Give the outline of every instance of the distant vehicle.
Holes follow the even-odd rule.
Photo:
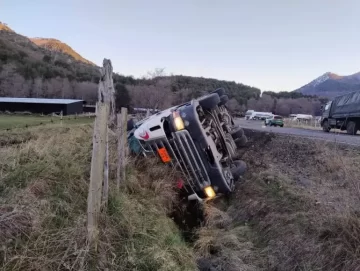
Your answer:
[[[245,119],[248,119],[246,120],[250,119],[250,118],[255,111],[253,110],[247,110],[245,114]]]
[[[274,127],[278,126],[283,127],[284,125],[283,119],[282,117],[277,115],[272,115],[274,116],[271,116],[265,119],[265,126],[276,126]]]
[[[272,116],[274,115],[270,112],[257,112],[253,110],[248,110],[245,114],[245,119],[250,120],[264,120],[268,117]]]
[[[346,130],[349,135],[355,135],[360,128],[360,90],[355,92],[347,93],[347,94],[335,97],[333,101],[328,102],[324,108],[321,121],[321,125],[324,132],[329,132],[333,128],[337,128],[341,130]]]
[[[309,121],[313,119],[313,116],[312,115],[302,114],[292,114],[289,116],[292,121]]]

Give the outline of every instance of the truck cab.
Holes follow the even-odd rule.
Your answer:
[[[322,120],[327,119],[329,118],[331,105],[332,103],[332,101],[330,101],[324,106],[322,114]]]
[[[342,131],[346,130],[349,135],[355,135],[360,128],[360,91],[356,91],[354,92],[346,93],[346,94],[335,97],[332,101],[328,102],[323,109],[321,121],[321,125],[324,132],[328,132],[332,129],[339,129]]]
[[[189,199],[206,200],[212,199],[218,195],[231,193],[235,189],[234,182],[246,171],[246,164],[240,160],[235,160],[237,148],[245,146],[247,140],[242,128],[234,124],[233,119],[224,104],[229,100],[223,89],[217,89],[211,93],[177,106],[158,112],[139,123],[132,129],[129,142],[133,152],[137,154],[141,153],[146,157],[156,156],[160,161],[173,167],[176,173],[180,174]]]

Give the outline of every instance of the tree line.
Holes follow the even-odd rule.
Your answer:
[[[214,89],[221,87],[225,88],[229,99],[227,105],[228,109],[234,113],[244,114],[246,110],[251,109],[258,111],[272,112],[279,115],[286,116],[293,114],[304,114],[321,115],[321,106],[328,100],[314,96],[306,95],[296,92],[280,92],[264,91],[262,95],[260,90],[256,88],[233,82],[211,79],[178,75],[174,76],[166,76],[161,68],[140,79],[135,79],[130,76],[114,75],[114,81],[116,90],[117,104],[119,108],[122,106],[128,107],[131,111],[131,107],[139,107],[155,109],[162,109],[185,102],[205,94]]]

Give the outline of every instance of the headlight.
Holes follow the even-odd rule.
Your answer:
[[[205,195],[206,195],[208,199],[214,198],[216,195],[214,189],[210,186],[208,186],[204,188]]]
[[[176,112],[173,112],[173,115],[174,125],[177,131],[185,129],[185,126],[183,121],[179,113],[179,112],[174,111]]]

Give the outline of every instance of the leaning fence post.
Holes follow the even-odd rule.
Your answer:
[[[125,169],[126,157],[127,135],[127,108],[121,108],[121,114],[117,114],[117,126],[118,148],[118,157],[117,178],[117,188],[119,191],[120,187],[120,184],[125,181],[126,175]]]

